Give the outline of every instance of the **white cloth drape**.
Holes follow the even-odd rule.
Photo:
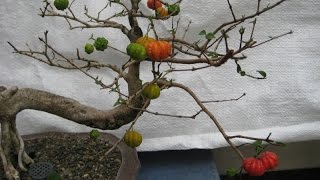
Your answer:
[[[203,100],[218,100],[236,98],[244,93],[248,94],[238,101],[205,104],[217,118],[229,134],[240,134],[250,136],[265,137],[272,131],[271,138],[285,142],[312,140],[320,138],[320,12],[320,1],[316,0],[303,1],[293,0],[284,3],[280,6],[258,17],[254,38],[258,41],[266,40],[270,36],[275,36],[293,30],[293,34],[284,37],[245,52],[248,58],[240,63],[243,69],[250,74],[257,75],[256,70],[265,70],[268,76],[266,80],[259,80],[240,76],[236,71],[235,63],[231,60],[219,68],[209,68],[199,71],[184,73],[180,72],[169,75],[175,80],[188,86]],[[45,30],[49,30],[49,43],[58,50],[69,57],[76,57],[76,48],[81,49],[81,55],[99,60],[105,63],[121,64],[127,61],[128,57],[111,49],[88,56],[83,52],[83,48],[93,32],[95,37],[104,36],[109,40],[109,44],[124,51],[129,41],[122,34],[120,30],[104,29],[78,29],[70,31],[67,23],[64,19],[48,17],[43,18],[38,15],[39,9],[44,5],[41,0],[31,1],[0,0],[0,85],[37,88],[76,99],[83,103],[102,109],[111,108],[117,98],[116,94],[111,94],[106,90],[102,90],[90,79],[79,71],[70,71],[48,66],[33,59],[11,53],[13,49],[6,43],[9,41],[18,47],[27,49],[26,43],[33,49],[42,49],[42,45],[38,40]],[[171,149],[214,148],[226,146],[227,144],[209,118],[203,112],[195,119],[186,119],[152,115],[145,112],[134,128],[143,135],[144,140],[138,150],[147,151]],[[178,35],[182,34],[189,21],[193,21],[186,37],[191,42],[195,41],[202,37],[197,34],[203,29],[210,32],[224,22],[233,19],[226,1],[200,0],[196,1],[184,0],[181,6],[180,22]],[[20,113],[18,117],[18,127],[21,134],[26,134],[50,131],[66,131],[70,132],[87,131],[91,129],[43,112],[28,110]],[[172,88],[163,91],[159,99],[153,101],[148,110],[157,112],[178,115],[194,115],[199,109],[194,100],[181,90]],[[246,0],[232,0],[235,16],[248,15],[256,10],[256,1]],[[80,17],[84,17],[83,12],[83,7],[86,3],[90,13],[98,12],[107,2],[102,0],[90,1],[79,0],[74,3],[75,11]],[[107,69],[89,71],[92,75],[101,77],[105,83],[113,81],[114,73]],[[160,36],[169,37],[167,30],[171,28],[171,20],[155,24]],[[152,78],[150,71],[151,63],[143,62],[141,66],[141,78],[145,82]],[[237,48],[239,39],[238,29],[233,33],[229,34],[231,47]],[[108,9],[104,15],[111,15],[122,9],[114,4],[112,9]],[[146,6],[146,0],[141,0],[140,8],[147,14],[153,13]],[[120,130],[110,131],[120,137],[128,126],[124,126]],[[148,22],[141,19],[140,23],[146,33]],[[247,28],[246,38],[252,26],[249,21],[244,24]],[[118,21],[128,25],[127,18],[117,18]],[[276,1],[262,1],[264,5]],[[179,68],[186,68],[191,66],[175,66]],[[127,89],[122,85],[122,89]]]

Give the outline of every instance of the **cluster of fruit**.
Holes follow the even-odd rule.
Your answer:
[[[127,46],[127,53],[132,59],[136,60],[141,61],[145,59],[148,57],[155,61],[162,61],[162,60],[167,58],[171,55],[172,49],[172,47],[170,43],[166,41],[156,40],[153,38],[146,36],[144,36],[137,39],[136,42],[132,43]]]
[[[94,48],[99,51],[105,51],[103,50],[107,49],[108,45],[108,40],[106,38],[102,37],[97,37],[99,38],[96,38],[94,43],[93,45],[89,43],[88,42],[85,46],[85,52],[89,54],[91,54],[94,50]]]
[[[274,169],[278,164],[278,156],[273,152],[268,151],[261,153],[257,158],[253,157],[250,157],[243,160],[243,167],[247,173],[251,176],[262,176],[267,170]]]
[[[166,4],[167,8],[167,9],[163,7],[161,1],[159,0],[148,0],[147,2],[147,6],[151,9],[155,10],[157,14],[159,17],[174,16],[178,15],[180,11],[180,8],[178,4],[174,4],[170,5]],[[59,10],[65,10],[69,5],[69,0],[55,0],[54,2],[54,6]]]
[[[155,10],[158,16],[162,17],[171,16],[175,16],[179,14],[180,10],[180,8],[178,4],[167,5],[168,9],[164,8],[160,0],[148,0],[147,2],[147,6],[151,9]]]

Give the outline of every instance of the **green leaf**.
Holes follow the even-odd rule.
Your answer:
[[[206,39],[210,40],[214,38],[214,34],[210,32],[211,33],[206,34],[205,38],[206,36]]]
[[[228,168],[226,171],[227,176],[232,177],[234,177],[237,173],[235,169],[233,168]]]
[[[260,154],[263,149],[264,149],[264,145],[262,144],[262,140],[258,140],[254,142],[253,145],[255,148],[257,154]]]
[[[245,30],[244,26],[243,28],[242,26],[239,30],[240,35],[241,34],[244,34]]]
[[[241,67],[238,63],[237,66],[237,73],[239,73],[243,70],[241,70]]]
[[[266,72],[262,71],[256,71],[264,78],[266,78],[267,75]]]
[[[170,30],[167,31],[173,34],[174,34],[176,33],[176,29],[172,29]]]
[[[206,35],[206,32],[207,31],[203,30],[198,34],[201,35]]]
[[[119,97],[113,106],[115,106],[126,103],[126,100],[124,99],[120,96]]]
[[[255,147],[262,146],[262,140],[258,140],[254,142],[253,145]]]

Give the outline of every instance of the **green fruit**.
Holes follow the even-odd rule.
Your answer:
[[[179,14],[180,10],[180,6],[176,4],[172,4],[174,5],[169,5],[168,8],[168,13],[173,16],[175,16]]]
[[[91,44],[87,43],[85,46],[85,52],[88,54],[92,54],[90,53],[94,52],[94,46]]]
[[[142,135],[139,133],[135,131],[130,131],[126,133],[124,137],[124,142],[129,146],[133,148],[138,147],[142,142]]]
[[[59,10],[65,10],[67,7],[68,9],[69,1],[67,0],[55,0],[54,2],[54,6]]]
[[[95,40],[94,44],[94,48],[95,46],[96,50],[101,51],[105,51],[103,50],[107,49],[108,45],[108,40],[103,37],[99,37]]]
[[[159,97],[160,95],[160,87],[156,84],[150,84],[148,85],[143,89],[142,94],[149,99],[155,99]]]
[[[100,136],[100,132],[98,130],[94,129],[90,132],[90,136],[92,139],[96,139]]]
[[[147,56],[147,54],[146,50],[144,46],[137,43],[132,43],[128,45],[126,51],[127,49],[127,53],[132,59],[140,61],[144,60]]]

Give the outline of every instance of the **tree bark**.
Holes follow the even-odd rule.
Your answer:
[[[90,106],[84,105],[73,99],[61,96],[47,92],[29,88],[18,89],[14,87],[7,90],[2,91],[0,101],[0,117],[14,117],[21,111],[26,109],[30,109],[42,111],[59,116],[66,119],[73,121],[77,123],[86,125],[88,126],[105,130],[110,129],[117,129],[126,124],[131,122],[135,117],[137,115],[138,111],[131,108],[124,104],[114,108],[110,110],[100,110]],[[143,105],[143,101],[141,97],[132,101],[132,106],[138,107]]]

